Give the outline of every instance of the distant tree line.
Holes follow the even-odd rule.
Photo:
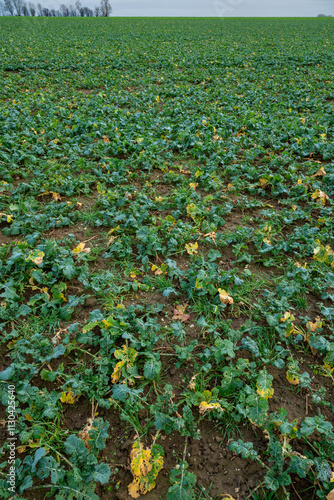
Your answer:
[[[76,0],[74,5],[69,5],[61,4],[59,8],[57,9],[43,7],[42,3],[37,3],[37,5],[31,2],[27,2],[24,0],[4,0],[0,2],[0,15],[21,16],[25,16],[64,17],[106,17],[110,16],[112,12],[112,8],[109,0],[101,0],[100,5],[94,7],[93,9],[88,7],[82,6],[80,0]]]
[[[334,17],[332,15],[320,14],[319,13],[317,17]]]

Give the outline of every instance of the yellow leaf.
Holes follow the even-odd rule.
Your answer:
[[[259,181],[260,186],[263,188],[264,188],[268,185],[268,181],[266,179],[262,178],[260,178]]]
[[[138,438],[133,444],[130,456],[130,468],[135,480],[128,486],[129,495],[133,498],[137,498],[151,490],[155,487],[155,480],[159,472],[163,467],[163,450],[160,445],[153,444],[152,448],[146,448],[145,450]]]
[[[151,453],[151,449],[144,449],[138,439],[133,445],[130,455],[131,461],[131,469],[134,475],[139,477],[147,475],[151,471],[152,467],[150,463]]]
[[[61,397],[60,395],[60,400],[62,403],[73,404],[74,404],[77,398],[75,396],[73,391],[71,390],[67,391],[69,392],[62,392]]]
[[[119,380],[121,376],[122,369],[126,362],[124,359],[116,364],[113,372],[111,376],[111,382],[113,383],[117,383]]]
[[[194,243],[190,243],[185,245],[185,248],[187,252],[189,255],[193,255],[193,254],[197,253],[198,245],[198,243],[196,242]]]
[[[327,200],[329,200],[329,197],[325,193],[320,190],[316,190],[311,196],[312,199],[320,199],[322,205],[325,205]]]
[[[43,262],[44,252],[40,251],[39,251],[35,249],[30,251],[28,257],[24,260],[28,261],[29,260],[33,262],[37,265],[39,265]]]
[[[286,322],[287,320],[294,321],[295,319],[295,318],[288,310],[288,313],[287,311],[281,319],[280,317],[280,321],[282,322]]]
[[[300,381],[301,380],[297,377],[299,376],[293,375],[289,370],[286,375],[286,379],[289,380],[287,381],[293,385],[299,385]]]
[[[83,242],[81,242],[76,248],[72,250],[72,253],[75,255],[77,255],[81,253],[88,253],[92,250],[88,247],[85,248],[85,243]]]
[[[137,498],[140,496],[140,483],[138,479],[139,478],[137,478],[133,480],[133,482],[128,485],[128,492],[131,497],[136,499]]]
[[[219,410],[224,411],[219,403],[208,403],[204,401],[200,403],[199,407],[199,411],[201,415],[205,414],[208,411],[215,410]]]
[[[322,167],[317,171],[318,172],[311,177],[321,176],[325,176],[326,174],[326,170],[325,172],[324,167]]]
[[[60,200],[61,200],[61,198],[60,194],[56,192],[52,192],[52,198],[57,201]]]
[[[316,318],[314,323],[310,321],[307,324],[308,328],[312,331],[310,332],[314,332],[318,329],[321,328],[323,324],[320,318]]]
[[[11,222],[13,217],[14,216],[3,213],[0,213],[0,217],[2,216],[6,217],[7,222]]]
[[[232,297],[223,289],[218,289],[220,301],[221,302],[227,305],[229,305],[233,304],[234,301]]]

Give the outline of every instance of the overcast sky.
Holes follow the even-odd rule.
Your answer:
[[[288,17],[290,16],[313,17],[320,13],[329,14],[334,15],[334,0],[167,0],[163,1],[159,0],[132,0],[128,1],[114,0],[110,0],[113,10],[113,16],[206,16],[210,17],[241,16],[251,17],[261,16]],[[82,0],[82,4],[90,5],[100,3],[96,0]]]

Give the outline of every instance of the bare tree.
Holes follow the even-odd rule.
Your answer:
[[[110,3],[109,0],[101,0],[100,7],[101,11],[101,15],[104,17],[109,17],[112,12],[112,8]]]
[[[82,8],[81,3],[81,1],[80,0],[76,0],[75,5],[75,7],[77,11],[79,16],[80,16],[80,9]]]
[[[71,4],[68,6],[62,3],[57,11],[53,8],[44,7],[39,1],[37,4],[37,8],[31,1],[28,5],[26,0],[0,0],[0,15],[6,15],[7,12],[12,16],[16,15],[19,16],[23,15],[26,16],[37,16],[53,17],[57,16],[70,17],[74,17],[78,16],[83,17],[89,17],[98,16],[108,17],[112,12],[112,8],[109,0],[100,0],[100,6],[95,6],[94,10],[88,7],[83,7],[80,0],[75,0],[75,5]]]
[[[15,14],[15,8],[13,3],[12,0],[4,0],[4,4],[6,11],[8,11],[11,16],[14,16]]]
[[[60,12],[62,17],[68,17],[69,15],[69,11],[68,7],[64,4],[61,4],[60,7]]]
[[[12,0],[12,2],[16,10],[16,14],[17,16],[21,16],[22,14],[23,4],[23,0]]]
[[[28,7],[26,2],[24,1],[23,0],[22,12],[24,16],[28,16],[30,15]]]
[[[92,9],[88,8],[89,7],[85,7],[83,8],[84,12],[84,15],[87,17],[93,17],[94,14]]]
[[[36,7],[34,3],[30,2],[29,1],[29,6],[30,16],[35,16],[36,14]]]
[[[77,16],[76,9],[71,3],[69,6],[69,16],[74,17],[76,17]]]

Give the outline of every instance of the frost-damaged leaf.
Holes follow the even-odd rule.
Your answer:
[[[194,243],[189,243],[185,245],[185,248],[187,252],[189,255],[194,255],[192,254],[198,253],[198,243],[196,242]]]
[[[322,205],[325,205],[327,201],[328,199],[329,201],[329,196],[327,195],[322,191],[317,189],[311,196],[312,199],[318,199],[321,201]]]
[[[36,265],[40,265],[43,261],[44,256],[45,256],[44,252],[43,252],[36,249],[30,251],[28,256],[25,259],[26,262],[31,261],[35,263]]]
[[[184,304],[182,305],[178,305],[173,311],[173,320],[177,320],[181,322],[185,322],[189,320],[190,319],[190,315],[185,313],[185,311],[188,306],[188,304]]]
[[[265,369],[260,372],[260,373],[257,379],[257,393],[263,398],[267,400],[268,399],[272,397],[274,393],[274,389],[272,387],[272,382],[273,378]]]
[[[232,297],[230,296],[229,295],[227,291],[226,293],[226,290],[218,288],[220,289],[218,289],[220,301],[223,303],[227,305],[231,305],[234,302]]]
[[[90,429],[91,431],[93,427],[93,423],[94,419],[93,418],[89,418],[88,417],[87,422],[83,430],[81,430],[78,434],[79,438],[83,440],[85,444],[85,446],[89,451],[91,448],[91,447],[88,442],[90,438],[89,433]]]
[[[134,480],[128,487],[129,495],[133,498],[137,498],[141,495],[145,494],[150,491],[155,487],[155,480],[159,472],[163,467],[163,448],[159,445],[153,444],[152,448],[144,448],[138,438],[134,443],[130,455],[131,463],[130,465]]]
[[[334,500],[334,489],[333,490],[332,489],[326,497],[326,500]],[[334,480],[334,472],[333,475],[333,481],[331,480],[332,483]]]
[[[81,242],[76,248],[72,250],[72,254],[77,255],[81,253],[88,253],[92,250],[88,247],[85,247],[85,243],[83,242]]]
[[[195,374],[191,379],[189,384],[188,387],[190,390],[195,391],[196,385],[196,379],[198,375],[199,374]]]
[[[200,403],[199,407],[199,411],[201,415],[202,415],[209,411],[214,410],[219,410],[224,411],[219,403],[208,403],[204,401]]]
[[[324,176],[326,175],[326,170],[325,172],[324,167],[322,167],[316,172],[317,173],[311,176],[311,177]]]

